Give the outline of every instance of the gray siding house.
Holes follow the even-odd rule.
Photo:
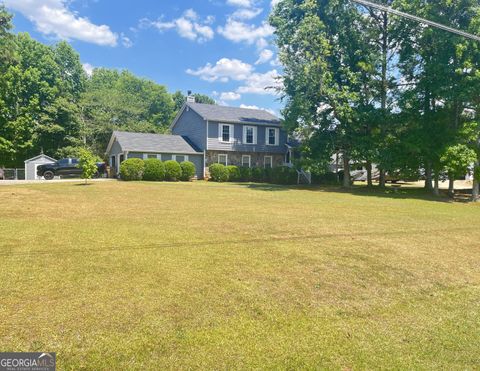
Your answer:
[[[207,167],[213,163],[220,163],[228,165],[255,167],[269,167],[280,166],[289,161],[287,141],[287,133],[282,129],[280,120],[269,112],[262,110],[229,107],[188,102],[182,108],[171,126],[172,134],[187,136],[195,146],[205,153],[205,175],[208,171]]]
[[[287,133],[282,129],[280,120],[266,111],[187,102],[180,111],[170,127],[172,135],[144,134],[120,132],[114,132],[107,149],[110,166],[118,171],[120,163],[125,159],[135,157],[143,158],[156,157],[164,161],[168,159],[174,159],[180,162],[186,160],[192,161],[196,165],[198,179],[208,176],[208,166],[214,163],[221,163],[225,165],[231,165],[253,167],[274,167],[290,163],[291,155],[291,148],[287,144]]]

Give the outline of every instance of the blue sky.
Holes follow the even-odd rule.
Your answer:
[[[166,85],[170,91],[187,90],[210,95],[220,103],[233,106],[252,106],[272,110],[278,115],[281,105],[276,94],[264,87],[275,85],[275,77],[281,72],[272,38],[273,31],[266,21],[276,0],[157,0],[116,1],[112,0],[4,0],[7,8],[15,14],[14,23],[16,32],[28,32],[36,39],[45,43],[53,43],[61,39],[68,40],[80,54],[86,70],[96,67],[127,69],[135,74]]]

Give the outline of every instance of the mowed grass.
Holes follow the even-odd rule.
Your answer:
[[[480,368],[480,206],[423,199],[421,192],[405,190],[398,194],[369,193],[365,188],[349,194],[334,188],[307,189],[203,183],[186,184],[105,182],[86,186],[68,183],[0,187],[1,206],[0,223],[0,351],[56,351],[59,369],[307,369],[474,369]]]

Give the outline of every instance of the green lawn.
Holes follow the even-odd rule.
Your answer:
[[[0,351],[56,351],[60,369],[240,369],[251,368],[286,369],[475,369],[480,367],[480,206],[424,199],[420,191],[404,190],[397,194],[370,193],[363,188],[348,194],[333,188],[307,189],[203,183],[140,183],[107,182],[84,186],[68,183],[0,187],[0,298]]]

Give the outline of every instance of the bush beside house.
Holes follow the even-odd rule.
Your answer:
[[[184,181],[191,181],[194,177],[196,173],[196,169],[195,164],[189,161],[185,161],[181,163],[180,162],[181,172],[182,172],[181,176],[181,180]]]
[[[180,165],[177,161],[173,160],[169,160],[165,162],[164,161],[165,171],[165,180],[170,181],[178,181],[181,179],[182,175],[182,169]]]
[[[229,181],[234,182],[239,181],[241,180],[240,171],[239,167],[232,165],[226,167],[229,175]]]
[[[290,185],[297,184],[298,173],[295,169],[284,166],[273,168],[265,168],[255,167],[251,168],[232,166],[226,166],[217,163],[211,165],[209,168],[211,180],[217,182],[255,182],[262,183],[260,182],[279,184]]]
[[[150,181],[163,181],[165,178],[165,167],[162,161],[161,160],[152,158],[153,159],[148,159],[144,160],[145,166],[144,174],[143,176],[143,180]]]
[[[211,179],[216,182],[227,182],[229,179],[229,172],[227,168],[227,167],[222,164],[221,164],[216,163],[209,166],[209,170]]]
[[[129,181],[135,181],[142,180],[144,175],[145,167],[145,162],[141,159],[136,158],[132,158],[126,160],[121,163],[120,168],[120,175],[122,180]]]

